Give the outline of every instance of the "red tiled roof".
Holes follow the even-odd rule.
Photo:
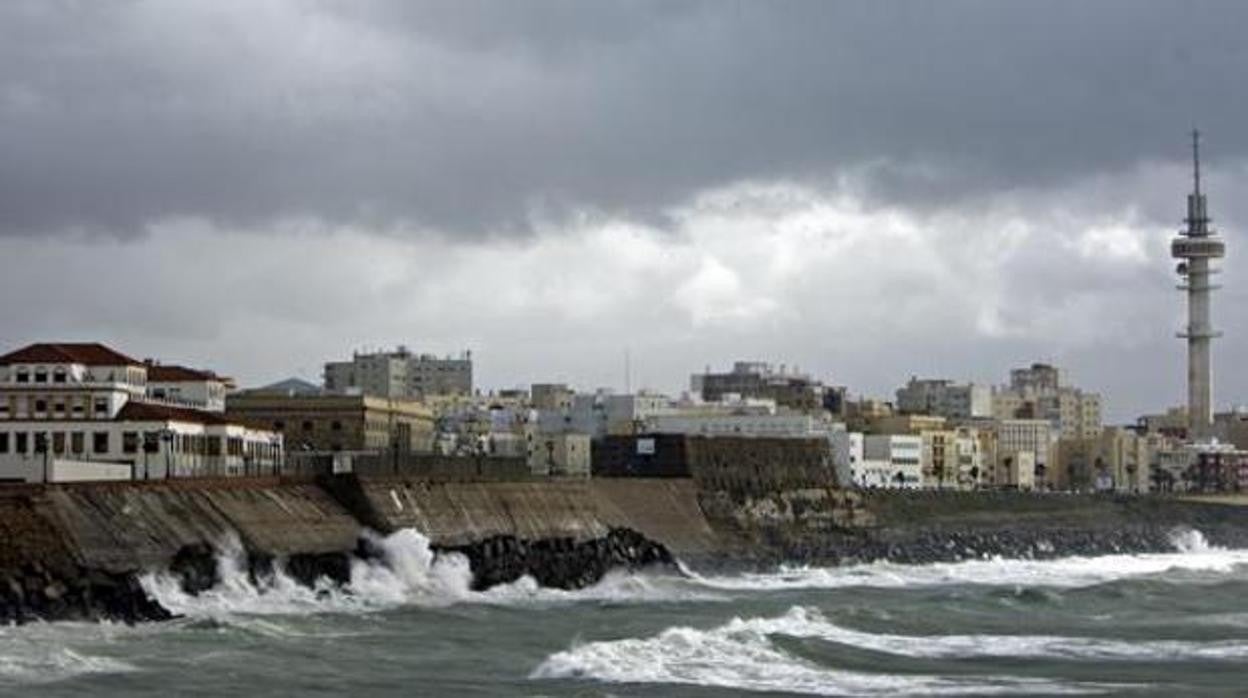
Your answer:
[[[116,417],[116,421],[176,421],[188,423],[207,424],[229,424],[233,423],[220,414],[196,409],[149,403],[131,400],[119,411]]]
[[[0,365],[9,365],[18,363],[39,364],[73,363],[91,366],[122,366],[126,365],[141,366],[141,362],[120,353],[100,343],[36,343],[0,356]]]
[[[227,380],[210,371],[195,369],[177,365],[147,364],[147,382],[183,382],[217,380],[223,381]]]

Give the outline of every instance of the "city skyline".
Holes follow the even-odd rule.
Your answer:
[[[1189,171],[1184,133],[1198,123],[1206,135],[1205,183],[1228,255],[1217,300],[1214,407],[1219,411],[1248,398],[1248,377],[1233,363],[1248,347],[1242,250],[1248,205],[1233,194],[1248,183],[1248,139],[1236,127],[1248,113],[1237,83],[1248,61],[1237,49],[1233,4],[1213,18],[1179,4],[1013,7],[966,3],[906,17],[887,7],[640,4],[587,14],[568,4],[520,14],[501,5],[454,12],[361,5],[349,9],[219,2],[164,9],[140,2],[98,16],[92,8],[15,3],[0,9],[0,293],[13,300],[0,310],[0,344],[87,339],[229,373],[248,386],[296,375],[318,380],[322,362],[366,345],[474,352],[481,386],[499,388],[548,381],[623,387],[627,350],[634,384],[678,393],[693,372],[747,357],[794,365],[858,393],[887,396],[912,374],[998,384],[1011,366],[1049,360],[1106,398],[1106,420],[1119,422],[1184,403],[1182,303],[1175,293],[1168,242],[1180,228]],[[957,38],[969,26],[1007,70],[997,72]]]

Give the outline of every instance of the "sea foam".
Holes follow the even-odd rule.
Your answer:
[[[611,683],[674,684],[825,695],[873,696],[903,694],[952,695],[981,695],[1007,693],[1051,694],[1096,693],[1106,688],[1095,684],[1068,683],[1012,676],[973,676],[963,677],[928,675],[875,674],[834,669],[790,654],[772,642],[771,635],[821,638],[842,636],[842,631],[811,610],[798,607],[777,618],[734,619],[724,625],[707,630],[685,627],[672,627],[652,637],[582,643],[547,657],[529,676],[533,679],[587,679]]]
[[[762,591],[859,587],[894,588],[959,585],[1071,588],[1087,587],[1130,578],[1192,572],[1224,575],[1248,567],[1248,550],[1231,550],[1210,546],[1200,531],[1183,530],[1174,532],[1172,540],[1177,552],[1070,557],[1043,560],[991,558],[919,565],[882,562],[834,567],[786,567],[774,572],[705,577],[687,569],[689,576],[709,588],[730,591]]]
[[[300,584],[284,572],[279,561],[272,575],[256,580],[247,573],[246,554],[236,538],[220,542],[217,564],[219,584],[194,596],[183,592],[177,576],[167,573],[146,574],[140,582],[155,599],[174,613],[191,617],[220,617],[233,614],[256,615],[299,615],[315,613],[365,612],[405,606],[443,606],[460,603],[477,603],[503,605],[555,604],[591,601],[628,603],[709,600],[724,598],[718,593],[676,577],[612,571],[590,588],[570,591],[540,587],[530,576],[480,592],[471,590],[472,574],[467,558],[457,553],[434,554],[427,537],[412,529],[403,529],[385,537],[370,534],[372,547],[381,553],[377,559],[351,561],[350,582],[343,587],[324,580],[311,587]]]

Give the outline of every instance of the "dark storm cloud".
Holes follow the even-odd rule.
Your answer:
[[[456,234],[525,230],[528,220],[583,206],[646,218],[699,190],[743,179],[822,179],[855,169],[872,173],[870,195],[916,203],[1055,181],[1183,155],[1182,131],[1198,121],[1212,134],[1216,159],[1248,155],[1248,138],[1238,127],[1248,115],[1242,80],[1248,66],[1248,6],[1241,3],[709,3],[263,3],[215,2],[10,2],[0,5],[0,233],[25,234],[67,230],[131,234],[162,218],[203,217],[225,226],[261,227],[286,218],[362,225],[375,229],[429,227]]]

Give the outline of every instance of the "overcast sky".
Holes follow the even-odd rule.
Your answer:
[[[800,367],[854,392],[888,396],[912,374],[1001,383],[1010,367],[1044,359],[1066,366],[1077,383],[1106,394],[1108,416],[1122,421],[1184,400],[1183,302],[1167,251],[1190,187],[1189,129],[1204,129],[1210,210],[1230,249],[1215,306],[1215,404],[1248,403],[1248,375],[1236,363],[1248,350],[1248,233],[1248,89],[1248,4],[1240,2],[861,2],[291,2],[252,0],[75,2],[7,0],[0,13],[0,350],[43,339],[103,340],[133,355],[208,366],[252,386],[295,375],[318,381],[322,363],[360,348],[399,344],[440,353],[471,348],[485,389],[561,379],[580,387],[623,386],[625,353],[631,356],[633,385],[680,392],[693,372],[747,357]]]

